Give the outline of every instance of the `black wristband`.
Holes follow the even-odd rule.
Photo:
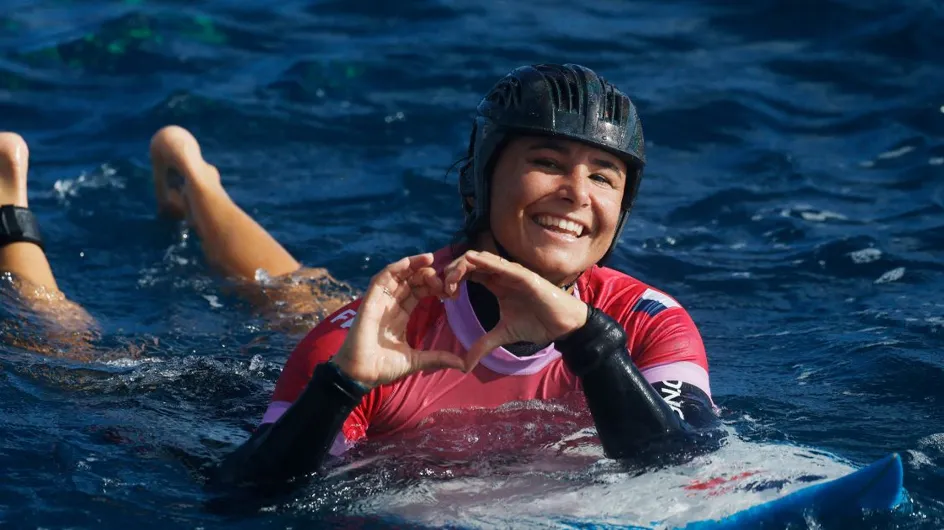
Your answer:
[[[28,242],[38,245],[40,249],[44,249],[38,223],[33,214],[29,209],[22,207],[11,205],[4,205],[0,207],[0,246],[4,246],[16,242]]]
[[[330,359],[326,364],[331,373],[331,380],[341,390],[353,400],[355,405],[371,390],[369,387],[355,380],[346,374]]]
[[[564,363],[571,372],[580,377],[593,370],[609,356],[615,353],[625,351],[626,335],[621,325],[605,313],[588,304],[587,322],[564,339],[555,342],[556,348],[561,352]]]

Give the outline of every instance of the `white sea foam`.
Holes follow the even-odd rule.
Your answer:
[[[882,256],[881,250],[873,248],[867,248],[855,251],[848,254],[854,263],[861,264],[870,263],[879,260]]]
[[[782,208],[778,214],[782,217],[792,217],[797,215],[804,220],[814,222],[823,222],[831,220],[839,220],[841,221],[848,220],[847,216],[841,213],[817,209],[809,205],[802,204],[789,208]]]
[[[889,283],[894,282],[901,279],[904,275],[905,271],[905,267],[899,267],[886,272],[873,282],[876,284]]]
[[[914,150],[916,148],[913,146],[908,146],[906,145],[896,149],[879,154],[878,157],[880,159],[886,159],[897,158],[902,156]]]
[[[166,360],[154,357],[145,357],[143,358],[120,358],[104,361],[103,364],[114,367],[123,368],[131,368],[148,364],[162,363]]]
[[[909,461],[911,468],[918,469],[925,467],[934,466],[934,461],[927,455],[921,451],[913,450],[908,450],[907,452],[910,457]]]
[[[203,294],[202,297],[207,300],[211,308],[217,309],[224,307],[223,304],[219,302],[219,297],[215,295]]]
[[[117,170],[107,163],[101,165],[99,169],[90,173],[83,173],[73,179],[60,179],[55,182],[53,186],[53,190],[57,198],[62,202],[67,202],[72,198],[76,197],[85,189],[109,188],[121,189],[125,189],[125,181],[121,178],[117,176]]]
[[[844,215],[836,212],[824,211],[817,212],[813,211],[801,211],[800,214],[803,219],[808,221],[821,222],[832,219],[837,220],[847,220],[848,218]]]
[[[923,449],[932,448],[938,451],[944,451],[944,433],[935,433],[919,439],[917,446]]]
[[[356,512],[398,517],[414,523],[436,526],[460,524],[464,527],[560,527],[562,520],[577,520],[673,528],[696,520],[720,518],[742,509],[773,499],[810,484],[812,479],[823,480],[847,474],[852,468],[838,459],[819,451],[784,445],[749,443],[731,434],[726,446],[714,453],[697,458],[685,464],[645,473],[626,473],[616,469],[612,461],[604,459],[598,445],[565,443],[555,449],[556,458],[593,456],[597,461],[582,475],[551,473],[527,466],[490,475],[445,479],[440,475],[433,479],[422,479],[403,489],[366,498],[358,503]],[[591,436],[585,429],[570,438]],[[578,448],[578,454],[571,454],[571,447]]]

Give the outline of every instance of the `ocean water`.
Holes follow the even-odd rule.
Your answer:
[[[31,145],[30,202],[40,221],[60,288],[96,318],[101,330],[82,360],[36,354],[28,345],[44,342],[48,328],[22,306],[5,279],[0,295],[0,524],[15,528],[228,528],[368,527],[403,524],[509,525],[518,509],[524,526],[553,525],[533,512],[536,506],[575,516],[613,515],[617,523],[674,522],[724,509],[724,501],[670,518],[658,492],[666,477],[621,482],[590,442],[569,453],[554,445],[587,425],[568,408],[510,410],[454,427],[448,451],[428,431],[409,441],[367,445],[329,479],[288,497],[238,504],[222,502],[202,486],[205,470],[244,439],[261,416],[280,369],[300,333],[278,330],[203,263],[198,243],[184,225],[155,219],[147,152],[148,139],[160,126],[175,123],[193,130],[232,196],[306,264],[322,266],[357,288],[392,259],[446,244],[460,225],[455,176],[445,171],[463,153],[475,104],[500,76],[518,65],[542,61],[585,63],[631,94],[643,118],[650,162],[636,207],[613,265],[678,297],[698,324],[708,347],[714,397],[735,437],[712,466],[773,465],[782,476],[831,475],[896,451],[905,459],[909,508],[894,514],[866,514],[834,528],[944,528],[944,221],[944,7],[933,1],[765,0],[746,2],[408,0],[393,2],[214,0],[197,4],[178,0],[6,0],[0,14],[0,129],[20,132]],[[469,496],[489,491],[484,509]],[[808,528],[831,527],[811,519]]]

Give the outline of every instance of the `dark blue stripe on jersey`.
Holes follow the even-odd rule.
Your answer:
[[[634,306],[632,310],[634,312],[643,312],[652,317],[667,309],[667,307],[659,301],[646,299],[640,299]]]

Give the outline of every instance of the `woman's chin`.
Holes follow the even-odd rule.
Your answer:
[[[554,284],[561,285],[568,283],[593,264],[588,264],[584,267],[579,266],[586,259],[581,259],[568,253],[562,253],[552,252],[550,253],[542,253],[537,256],[530,256],[529,263],[534,265],[526,264],[529,268]]]

